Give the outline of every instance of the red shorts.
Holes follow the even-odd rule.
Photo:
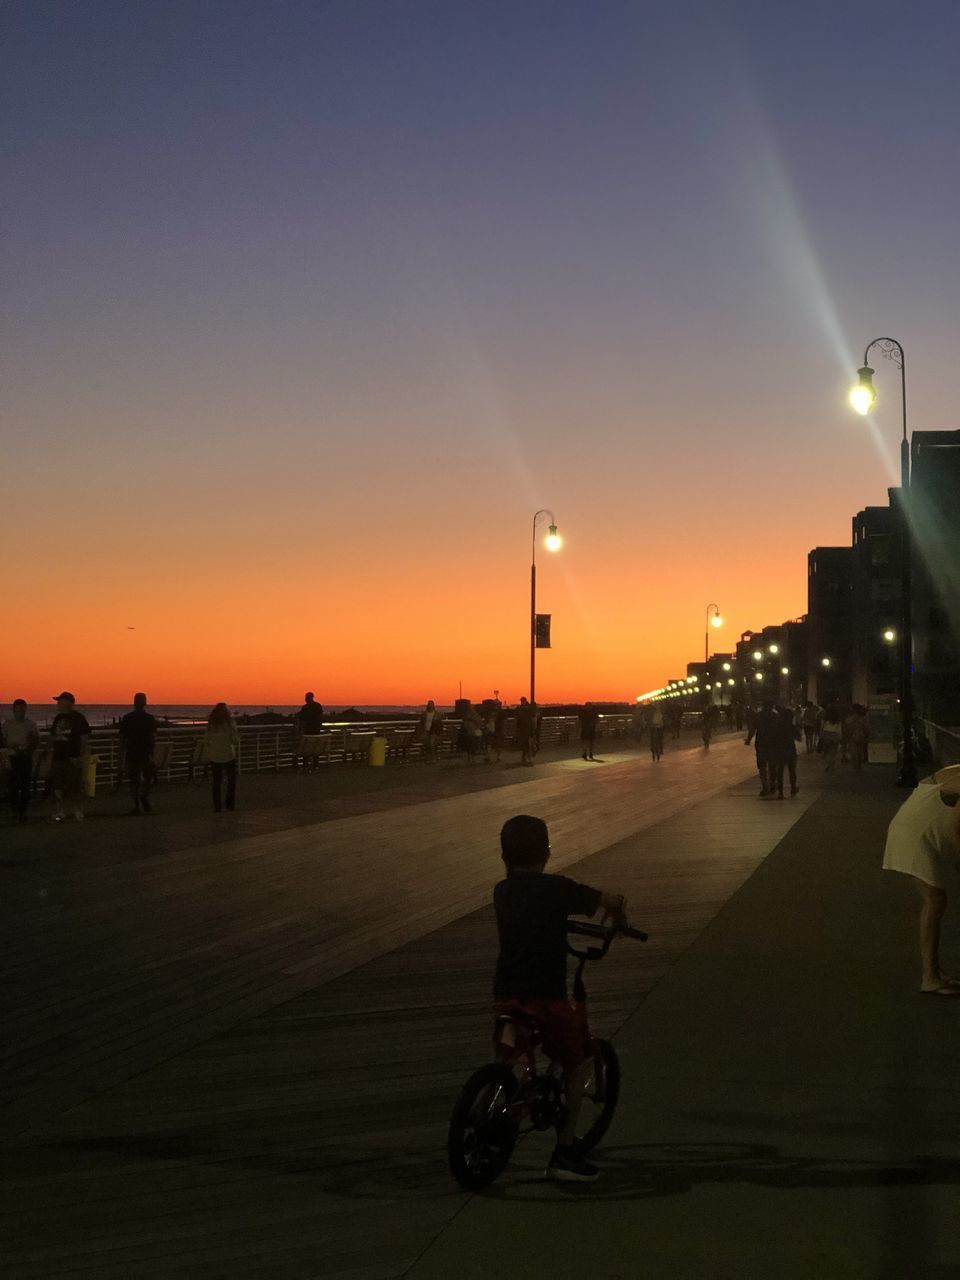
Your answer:
[[[573,1069],[593,1054],[592,1040],[588,1024],[586,1004],[565,999],[530,999],[500,1001],[495,1004],[495,1013],[501,1015],[517,1011],[535,1019],[541,1029],[543,1050],[548,1056],[566,1069]],[[527,1049],[525,1029],[520,1023],[515,1048],[500,1043],[496,1045],[498,1055],[509,1058],[518,1056]]]

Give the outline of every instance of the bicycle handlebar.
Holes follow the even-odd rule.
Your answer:
[[[628,926],[616,924],[601,925],[578,921],[568,922],[567,932],[611,942],[615,936],[629,937],[639,941],[648,941],[648,934],[641,930]]]

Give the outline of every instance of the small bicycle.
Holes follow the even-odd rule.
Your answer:
[[[563,1123],[565,1108],[563,1069],[557,1062],[548,1062],[543,1070],[537,1070],[537,1051],[542,1048],[542,1031],[536,1020],[518,1010],[496,1015],[494,1040],[498,1061],[481,1066],[465,1083],[455,1104],[449,1125],[447,1150],[451,1173],[462,1187],[473,1192],[491,1185],[507,1166],[519,1135],[534,1130],[543,1131]],[[620,1083],[620,1069],[616,1052],[610,1041],[593,1036],[593,1068],[585,1087],[576,1141],[577,1151],[586,1156],[607,1132],[617,1106]],[[579,988],[586,961],[603,959],[617,936],[646,941],[648,935],[640,930],[616,924],[600,925],[577,921],[568,923],[568,933],[599,940],[603,945],[581,951],[568,944],[568,952],[579,959],[574,983]]]

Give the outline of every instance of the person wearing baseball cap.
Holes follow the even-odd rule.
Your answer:
[[[960,857],[960,765],[950,765],[921,782],[896,813],[888,829],[882,868],[906,874],[913,879],[921,898],[919,937],[922,966],[921,992],[960,997],[960,981],[946,975],[940,966],[939,949],[941,923],[946,909],[947,893],[944,884],[945,874]]]
[[[58,708],[49,732],[52,752],[51,771],[51,783],[54,795],[54,810],[52,821],[60,823],[65,820],[64,805],[71,805],[77,822],[84,820],[83,760],[91,732],[91,728],[85,717],[76,708],[76,698],[72,692],[64,691],[54,697]]]

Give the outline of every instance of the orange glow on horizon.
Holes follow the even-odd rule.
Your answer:
[[[139,571],[104,556],[95,579],[63,609],[62,601],[33,589],[29,600],[30,632],[12,636],[4,657],[0,701],[20,696],[42,706],[64,686],[74,691],[80,704],[125,703],[142,687],[152,703],[298,704],[309,687],[326,705],[452,703],[462,682],[464,695],[478,701],[496,690],[511,704],[527,691],[529,582],[521,530],[515,542],[497,531],[464,547],[426,549],[413,561],[394,541],[378,549],[379,528],[362,546],[345,547],[323,590],[309,550],[278,546],[273,554],[222,563],[218,549],[201,545],[192,552],[189,578],[173,570],[167,548],[155,548]],[[537,651],[538,702],[634,701],[639,691],[658,687],[702,654],[704,580],[723,591],[725,630],[717,648],[725,649],[741,631],[800,615],[805,593],[805,551],[798,541],[789,578],[778,560],[762,565],[746,538],[728,541],[728,563],[704,574],[702,533],[691,523],[684,546],[671,534],[672,556],[643,558],[643,546],[620,547],[616,561],[609,554],[610,539],[572,518],[563,551],[538,567],[538,610],[553,613],[553,649]],[[130,590],[129,582],[150,582],[149,590]],[[412,530],[407,543],[423,542],[422,531]],[[749,566],[734,571],[738,552]]]

